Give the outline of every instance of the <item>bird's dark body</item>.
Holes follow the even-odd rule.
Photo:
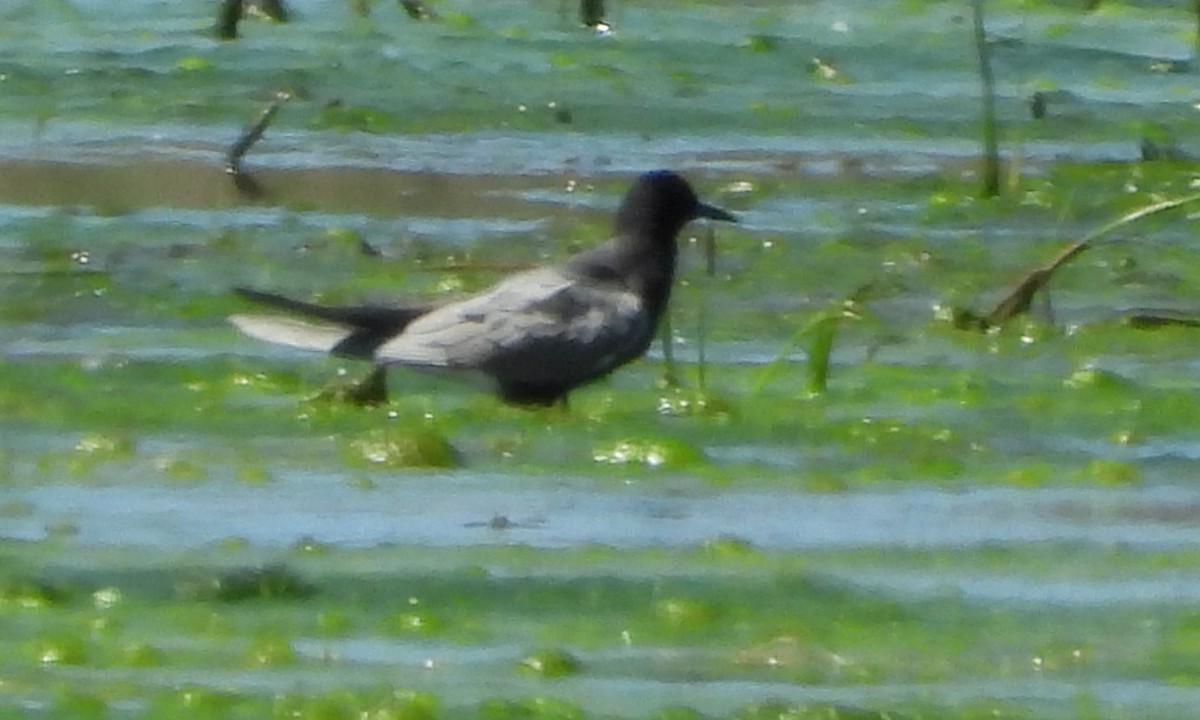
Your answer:
[[[232,321],[248,334],[275,342],[388,364],[483,374],[505,402],[548,406],[562,400],[572,389],[602,377],[646,352],[669,301],[677,257],[676,236],[684,224],[698,217],[733,220],[727,212],[700,203],[686,181],[673,173],[661,171],[641,176],[626,196],[616,216],[613,239],[557,265],[514,274],[490,289],[464,299],[435,307],[388,308],[372,306],[324,307],[253,290],[238,291],[249,299],[323,321],[323,326],[261,316],[233,316]]]

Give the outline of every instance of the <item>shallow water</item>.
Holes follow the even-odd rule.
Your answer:
[[[450,546],[499,543],[544,548],[596,545],[618,548],[699,544],[722,535],[734,536],[766,551],[829,550],[894,546],[931,551],[1029,543],[1099,543],[1146,550],[1193,549],[1200,540],[1195,521],[1200,512],[1200,492],[1188,487],[1110,490],[1101,496],[1093,489],[984,489],[947,491],[916,488],[834,495],[793,492],[718,491],[684,482],[646,492],[633,484],[621,491],[599,490],[588,479],[539,481],[512,475],[480,475],[459,471],[450,478],[411,479],[402,485],[368,491],[333,485],[320,473],[288,474],[261,488],[209,482],[195,488],[53,485],[17,496],[37,510],[9,526],[13,538],[35,541],[45,539],[45,529],[66,521],[80,525],[76,541],[100,545],[163,545],[195,547],[237,536],[258,547],[286,547],[307,538],[341,547],[399,544]],[[498,514],[516,525],[494,529],[487,523]],[[263,508],[275,506],[270,523],[262,523]]]
[[[1075,239],[1132,209],[1195,191],[1193,19],[1167,3],[1105,4],[1092,13],[1053,4],[1004,2],[989,7],[1007,171],[1003,198],[977,198],[977,81],[965,5],[945,3],[609,3],[612,37],[576,28],[574,3],[434,3],[440,23],[415,23],[387,3],[358,18],[347,3],[295,2],[291,24],[245,20],[237,43],[210,39],[215,7],[75,0],[0,7],[0,562],[0,616],[12,629],[0,643],[0,707],[51,717],[429,717],[431,702],[442,716],[649,717],[687,707],[711,717],[1185,718],[1196,705],[1200,555],[1195,329],[1136,330],[1121,321],[1135,307],[1194,312],[1196,209],[1161,215],[1124,229],[1059,272],[1029,318],[988,336],[955,329],[944,317],[953,306],[985,311],[1027,271]],[[310,399],[332,379],[358,376],[364,368],[263,345],[237,335],[223,317],[246,308],[228,289],[243,284],[325,301],[451,296],[483,287],[512,269],[555,260],[599,241],[630,177],[657,166],[682,170],[706,198],[738,212],[739,225],[717,227],[717,275],[703,276],[699,226],[689,229],[671,316],[678,388],[664,384],[664,349],[573,396],[566,413],[523,412],[443,379],[393,371],[391,404],[373,410]],[[278,89],[296,92],[245,162],[263,193],[241,195],[224,172],[226,148]],[[828,391],[809,394],[807,322],[870,287],[837,334]],[[560,677],[530,655],[577,659]],[[1178,158],[1142,163],[1143,138]],[[1028,117],[1034,90],[1049,98],[1045,120]]]

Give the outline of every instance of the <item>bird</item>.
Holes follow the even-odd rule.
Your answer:
[[[687,223],[699,218],[737,223],[736,217],[724,209],[701,202],[688,182],[675,172],[658,169],[638,176],[617,209],[611,239],[554,265],[517,272],[481,292],[444,304],[389,307],[368,305],[327,307],[248,288],[234,288],[245,299],[307,318],[258,314],[235,314],[228,318],[243,333],[268,342],[374,362],[378,372],[391,365],[479,376],[504,403],[528,406],[565,404],[568,393],[642,356],[648,349],[667,308],[676,269],[678,234]]]

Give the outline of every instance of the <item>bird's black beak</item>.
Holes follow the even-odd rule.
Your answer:
[[[698,203],[696,209],[696,217],[729,222],[737,223],[737,218],[727,211],[717,207],[703,203]]]

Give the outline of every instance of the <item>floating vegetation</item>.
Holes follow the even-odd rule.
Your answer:
[[[176,592],[181,598],[191,600],[212,600],[235,603],[256,600],[300,600],[312,597],[316,589],[284,564],[273,564],[264,566],[239,568],[190,579],[179,584]]]
[[[543,678],[551,679],[578,674],[582,669],[582,665],[579,660],[570,653],[561,649],[541,649],[533,652],[523,658],[519,664],[522,669]]]
[[[61,605],[68,601],[69,595],[67,591],[60,587],[46,583],[5,578],[0,584],[0,605],[30,610],[43,609]]]
[[[285,638],[274,635],[265,635],[252,640],[245,658],[246,665],[252,667],[277,667],[294,665],[297,661],[297,655],[291,643]]]
[[[343,403],[360,407],[375,407],[386,403],[388,398],[387,371],[384,366],[376,366],[362,379],[346,381],[340,378],[333,379],[329,386],[321,390],[311,401],[325,403]]]
[[[695,448],[679,440],[663,439],[627,439],[608,445],[601,446],[593,450],[593,458],[597,463],[616,465],[636,464],[654,468],[677,468],[693,466],[703,463],[703,454]]]
[[[720,607],[710,601],[684,598],[668,598],[656,602],[654,609],[656,618],[665,626],[673,631],[702,632],[710,629],[722,619],[722,613]]]
[[[961,3],[635,3],[311,2],[285,26],[245,22],[230,3],[20,3],[1,12],[0,293],[0,715],[78,718],[409,718],[897,719],[1191,718],[1200,696],[1197,495],[1197,230],[1193,87],[1196,8],[1164,3],[989,3],[985,41],[995,74],[1002,194],[982,199],[980,67],[972,61],[970,7]],[[566,408],[520,413],[471,388],[396,369],[389,399],[380,372],[361,388],[298,404],[345,364],[244,343],[223,320],[241,308],[232,286],[266,287],[327,301],[453,297],[493,283],[499,274],[558,261],[601,240],[630,176],[657,166],[681,169],[698,189],[736,208],[745,222],[722,233],[719,263],[704,226],[685,229],[668,331],[643,362],[577,393]],[[225,165],[261,184],[261,195],[238,192]],[[285,111],[263,94],[278,87],[296,90]],[[211,40],[217,11],[226,29],[236,43]]]
[[[441,704],[436,696],[430,693],[403,689],[375,689],[357,692],[349,690],[338,689],[312,695],[297,691],[282,693],[272,704],[271,712],[282,717],[305,718],[331,718],[350,717],[373,718],[397,718],[403,720],[432,720],[442,716],[439,712]]]
[[[810,77],[815,80],[823,83],[846,84],[852,84],[853,80],[840,70],[834,62],[826,58],[816,57],[812,57],[808,63],[807,70]]]
[[[156,470],[169,479],[182,482],[197,482],[206,478],[206,472],[203,466],[192,460],[186,458],[170,455],[166,455],[155,459],[154,466]]]
[[[434,429],[421,429],[405,430],[397,428],[387,428],[368,431],[362,435],[345,440],[348,451],[348,460],[358,466],[399,469],[410,468],[449,468],[458,464],[457,453],[446,437]]]
[[[1137,467],[1129,463],[1113,460],[1097,459],[1090,462],[1079,475],[1084,481],[1102,486],[1125,486],[1139,483],[1141,479],[1141,474]]]
[[[436,635],[445,631],[445,624],[443,620],[435,615],[425,612],[402,612],[391,616],[385,620],[383,627],[390,634],[405,636],[419,636]]]
[[[746,44],[752,51],[761,53],[772,52],[776,49],[779,43],[779,39],[769,35],[756,34],[749,36],[746,40]]]
[[[36,642],[33,649],[37,662],[46,665],[66,665],[73,666],[84,665],[88,659],[88,648],[81,638],[73,636],[66,636],[49,639],[44,639]]]
[[[421,21],[436,21],[439,17],[421,0],[400,0],[400,5],[410,19]]]
[[[76,451],[96,460],[122,460],[132,458],[136,453],[136,443],[131,437],[124,435],[117,435],[97,433],[88,433],[79,440],[75,447]]]
[[[397,129],[399,123],[397,118],[390,113],[380,109],[371,107],[347,105],[340,100],[332,100],[310,121],[313,130],[332,130],[343,133],[354,132],[382,133]]]

